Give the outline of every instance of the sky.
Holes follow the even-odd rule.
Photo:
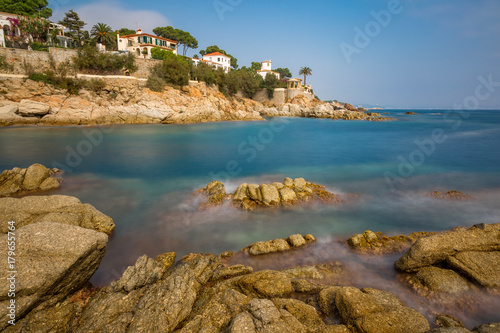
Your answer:
[[[295,0],[159,0],[143,1],[121,0],[48,0],[53,12],[52,21],[59,21],[69,9],[74,9],[87,24],[86,29],[90,30],[93,24],[100,22],[108,24],[114,29],[127,28],[151,33],[155,27],[169,25],[189,32],[199,41],[199,49],[187,52],[191,56],[211,45],[217,45],[237,58],[240,66],[250,66],[252,61],[271,60],[273,68],[289,68],[296,78],[301,67],[310,67],[313,74],[306,78],[321,99],[348,102],[354,105],[400,108],[500,108],[500,1],[494,0]]]

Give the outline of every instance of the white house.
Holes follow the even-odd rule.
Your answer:
[[[18,15],[6,13],[4,12],[0,12],[0,23],[2,27],[0,31],[0,44],[1,48],[6,46],[6,41],[11,35],[15,37],[19,37],[21,35],[18,27],[12,25],[12,20],[17,20],[19,19]]]
[[[257,73],[263,77],[265,80],[266,75],[268,74],[272,74],[276,76],[279,81],[280,77],[280,73],[273,71],[272,70],[272,64],[271,60],[267,60],[261,63],[261,70],[258,70]]]
[[[202,62],[204,62],[208,63],[217,68],[222,68],[227,74],[230,70],[231,64],[231,58],[228,56],[219,52],[215,52],[213,53],[207,54],[203,56]],[[196,65],[199,61],[195,61]]]
[[[178,42],[165,38],[145,33],[143,33],[141,29],[136,30],[136,34],[120,36],[119,32],[117,30],[117,45],[118,51],[122,51],[129,52],[136,55],[136,57],[143,57],[147,59],[151,59],[151,49],[157,47],[161,49],[171,51],[175,54],[177,54],[177,46]]]
[[[0,32],[0,47],[6,47],[6,41],[16,41],[26,43],[34,42],[32,36],[22,36],[18,24],[19,20],[23,19],[23,16],[15,14],[0,12],[0,23],[1,27]],[[67,28],[62,25],[56,23],[50,22],[49,31],[57,30],[56,40],[52,41],[49,32],[48,41],[49,45],[56,45],[62,47],[71,47],[74,41],[71,37],[65,36],[65,29]]]

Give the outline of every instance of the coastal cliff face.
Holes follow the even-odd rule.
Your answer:
[[[344,110],[331,104],[298,96],[284,105],[277,106],[267,103],[263,104],[250,99],[235,97],[226,97],[215,88],[206,87],[202,84],[187,86],[180,90],[168,86],[163,93],[154,92],[144,87],[144,82],[131,79],[106,79],[106,86],[97,92],[81,89],[77,95],[69,95],[66,91],[44,83],[18,78],[9,78],[0,81],[0,126],[25,125],[107,125],[111,124],[184,123],[199,123],[220,121],[253,120],[264,120],[263,116],[271,117],[282,116],[345,119],[387,120],[378,114]]]
[[[0,89],[3,93],[0,108],[0,125],[28,125],[32,124],[49,125],[83,125],[106,124],[163,123],[192,123],[231,120],[264,120],[258,113],[259,104],[250,100],[229,100],[222,94],[208,87],[205,98],[201,91],[194,87],[186,87],[181,91],[169,87],[162,93],[156,93],[142,87],[143,82],[134,80],[122,80],[114,82],[109,81],[102,91],[96,92],[82,90],[76,95],[68,95],[65,91],[46,84],[29,80],[17,79],[8,79],[0,82]]]

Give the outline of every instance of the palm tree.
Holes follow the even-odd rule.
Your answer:
[[[95,37],[98,44],[99,43],[100,43],[104,45],[111,41],[111,37],[110,34],[112,31],[111,27],[106,24],[102,23],[97,23],[92,27],[91,32],[91,36]]]
[[[307,67],[302,67],[299,72],[299,75],[304,75],[304,85],[306,85],[306,77],[312,75],[312,71],[311,68]]]

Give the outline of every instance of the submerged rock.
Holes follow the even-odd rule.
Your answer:
[[[261,184],[251,184],[243,183],[231,194],[226,194],[224,186],[221,182],[216,181],[212,182],[203,189],[196,191],[205,195],[206,199],[200,206],[201,209],[220,205],[226,200],[230,201],[235,206],[245,210],[254,210],[258,208],[288,206],[312,202],[320,202],[326,204],[336,204],[341,202],[340,198],[333,193],[327,191],[323,186],[308,182],[302,178],[297,178],[294,180],[286,177],[283,183]]]
[[[82,204],[79,199],[70,196],[56,195],[51,196],[31,196],[20,198],[0,198],[0,233],[8,233],[8,221],[14,221],[17,229],[27,225],[42,222],[53,222],[70,225],[79,226],[84,228],[91,229],[108,234],[112,233],[115,227],[113,220],[109,217],[99,211],[89,204]]]
[[[437,199],[453,201],[464,201],[473,199],[473,197],[467,194],[463,193],[459,191],[452,190],[445,193],[439,192],[440,191],[435,191],[430,194],[431,197]]]
[[[223,202],[226,197],[225,187],[223,183],[217,181],[213,181],[203,188],[197,191],[200,193],[204,194],[207,198],[200,206],[201,209],[219,205]]]
[[[380,232],[375,233],[369,230],[361,234],[357,234],[348,239],[346,242],[349,247],[358,253],[365,254],[382,254],[399,253],[408,249],[417,239],[430,236],[437,233],[431,232],[415,232],[407,236],[402,235],[389,237]]]
[[[261,241],[254,244],[249,245],[241,250],[243,252],[252,255],[259,255],[292,250],[290,249],[302,247],[307,244],[315,242],[315,237],[309,234],[304,236],[298,234],[292,235],[285,239],[278,239],[267,241]]]
[[[26,168],[14,168],[11,170],[5,170],[0,175],[0,197],[3,197],[17,195],[23,195],[35,192],[48,191],[54,189],[58,189],[60,186],[61,179],[50,177],[60,171],[57,169],[49,169],[40,164],[34,164]]]

